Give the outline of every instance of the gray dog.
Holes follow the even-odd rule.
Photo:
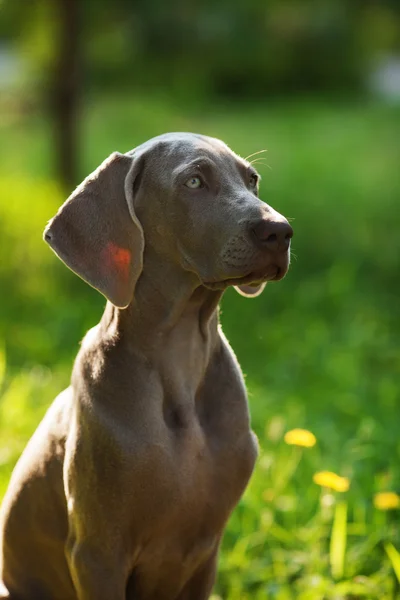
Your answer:
[[[15,600],[206,600],[214,584],[218,549],[225,524],[248,483],[257,456],[257,442],[250,429],[247,399],[242,374],[233,353],[218,324],[218,304],[224,290],[232,284],[244,295],[258,295],[268,281],[283,279],[288,269],[292,229],[284,217],[258,199],[258,175],[249,162],[240,158],[219,140],[195,134],[173,133],[154,138],[127,154],[114,153],[76,189],[47,227],[43,236],[59,257],[75,272],[109,299],[102,320],[85,336],[72,373],[71,386],[56,398],[16,466],[1,510],[0,529],[0,598]]]

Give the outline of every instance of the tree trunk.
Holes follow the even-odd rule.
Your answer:
[[[52,93],[52,107],[54,123],[54,132],[56,171],[60,180],[69,192],[77,183],[79,132],[78,127],[79,123],[80,77],[80,21],[79,0],[53,0],[56,4],[56,17],[58,21],[56,30],[58,34],[57,47]]]

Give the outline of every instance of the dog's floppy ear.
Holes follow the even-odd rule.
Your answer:
[[[245,297],[252,298],[259,296],[263,291],[266,285],[266,282],[265,282],[255,286],[248,285],[244,285],[234,286],[236,291],[241,295]]]
[[[115,152],[108,157],[71,195],[45,229],[44,239],[66,265],[88,283],[99,291],[117,307],[126,308],[132,300],[135,286],[142,270],[143,262],[144,239],[143,230],[135,214],[133,193],[134,181],[139,172],[141,160],[133,155],[125,155]]]

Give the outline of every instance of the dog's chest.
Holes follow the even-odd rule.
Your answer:
[[[151,420],[153,426],[149,431],[146,443],[140,446],[134,454],[138,475],[135,480],[145,482],[146,491],[142,500],[150,519],[152,527],[171,528],[175,533],[181,529],[190,532],[203,525],[211,537],[221,531],[231,511],[238,501],[246,486],[253,469],[257,451],[255,439],[250,430],[246,395],[241,374],[228,351],[224,347],[215,362],[211,363],[203,380],[197,390],[183,387],[171,396],[169,387],[163,398],[162,409],[158,408],[153,414]]]
[[[166,586],[178,589],[216,552],[226,521],[243,492],[253,469],[256,453],[255,440],[250,432],[237,439],[226,435],[218,440],[198,424],[184,430],[171,431],[170,446],[162,458],[155,459],[153,466],[153,484],[161,492],[148,500],[145,513],[136,525],[141,532],[141,540],[138,560],[137,583],[147,593],[155,593],[155,597],[161,597],[159,589],[164,591]]]
[[[186,521],[185,528],[192,523],[207,522],[212,530],[220,530],[245,489],[253,469],[257,451],[256,440],[250,431],[233,431],[228,428],[226,422],[213,422],[209,428],[201,423],[198,417],[193,418],[184,426],[180,423],[174,426],[166,425],[162,436],[155,436],[140,448],[131,460],[130,492],[135,499],[136,514],[142,527],[147,521],[151,529],[156,528],[172,527],[175,531]]]

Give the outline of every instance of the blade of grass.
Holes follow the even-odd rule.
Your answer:
[[[331,572],[334,579],[339,579],[343,578],[347,535],[347,502],[340,502],[336,505],[332,529],[330,547],[330,558]]]
[[[397,579],[400,584],[400,554],[396,549],[391,543],[386,543],[384,546],[386,552],[392,565],[394,571]]]
[[[6,356],[4,347],[0,347],[0,391],[1,389],[5,378],[6,366]]]

